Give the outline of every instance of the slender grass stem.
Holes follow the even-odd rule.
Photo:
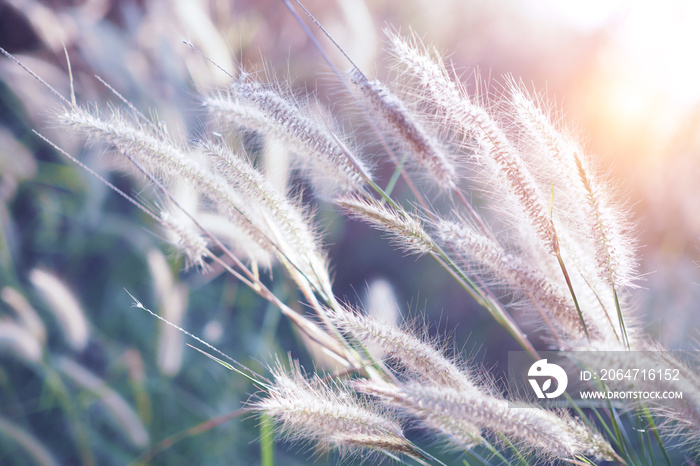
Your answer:
[[[408,154],[405,154],[398,165],[396,167],[390,179],[387,184],[386,188],[384,190],[388,196],[390,196],[398,181],[401,175],[403,168],[405,164],[408,159]]]
[[[274,423],[270,416],[266,414],[262,414],[260,417],[260,442],[261,462],[261,466],[274,466],[275,461],[274,454],[275,439],[274,436]]]
[[[619,321],[620,328],[623,340],[623,344],[627,347],[628,351],[630,348],[630,344],[629,339],[625,325],[621,307],[617,292],[617,291],[613,285],[613,291],[615,304],[618,317]]]
[[[444,269],[448,271],[471,297],[489,312],[499,324],[505,328],[516,340],[533,358],[539,359],[537,351],[517,324],[499,303],[495,300],[484,294],[468,276],[463,273],[445,253],[441,251],[433,256]]]
[[[656,423],[647,406],[644,405],[640,408],[643,412],[644,417],[647,421],[648,425],[647,429],[650,430],[655,439],[658,444],[666,462],[669,466],[673,465],[666,448],[664,442],[659,433],[659,429]]]
[[[223,362],[201,350],[195,347],[192,347],[220,363],[225,364],[227,368],[234,371],[262,388],[270,387],[271,381],[254,372],[247,367],[201,339],[171,322],[147,308],[127,290],[123,290],[132,298],[133,302],[132,306],[145,311],[154,317],[169,325],[220,355],[232,363],[233,366]]]
[[[588,329],[586,325],[585,320],[575,293],[574,289],[566,267],[559,251],[556,252],[556,257],[565,279],[566,283],[568,287],[581,322],[586,337],[590,340],[590,335]]]
[[[504,435],[499,433],[498,436],[500,440],[506,444],[523,466],[527,466],[529,464],[527,460],[513,443]]]

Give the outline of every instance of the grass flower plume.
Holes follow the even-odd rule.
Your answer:
[[[274,385],[267,390],[266,397],[249,405],[254,409],[266,413],[281,424],[282,432],[292,440],[313,441],[320,450],[338,449],[348,451],[360,448],[402,453],[413,453],[411,445],[404,436],[400,425],[394,420],[379,413],[366,402],[339,384],[326,382],[317,377],[306,379],[297,363],[292,363],[292,368],[288,370],[279,365],[273,370]]]
[[[572,132],[555,123],[546,103],[511,76],[492,94],[470,92],[439,53],[414,36],[388,32],[388,49],[398,79],[385,82],[371,78],[352,62],[348,74],[333,70],[353,100],[352,105],[325,107],[321,99],[293,92],[291,82],[252,73],[240,66],[226,74],[230,82],[219,90],[209,88],[198,97],[204,114],[198,133],[184,135],[153,122],[108,85],[127,109],[82,105],[50,88],[63,104],[52,121],[69,135],[113,152],[158,193],[155,202],[123,191],[45,137],[40,137],[94,175],[158,224],[187,262],[212,275],[225,273],[251,292],[241,293],[248,309],[253,295],[287,318],[319,368],[314,373],[289,355],[289,364],[275,363],[268,378],[236,361],[196,338],[219,356],[206,354],[259,388],[242,411],[262,416],[262,427],[270,418],[284,439],[313,445],[317,453],[376,454],[407,465],[443,464],[440,448],[422,448],[414,438],[416,428],[427,432],[466,464],[559,462],[588,465],[597,460],[641,465],[635,447],[650,462],[667,453],[663,438],[671,433],[690,443],[700,440],[700,379],[690,366],[669,354],[644,333],[629,303],[630,291],[638,286],[637,248],[626,210],[615,202],[610,186]],[[343,214],[387,234],[394,246],[421,263],[431,261],[501,325],[536,362],[539,350],[599,352],[606,366],[634,365],[677,369],[683,381],[620,383],[623,389],[684,391],[687,397],[667,403],[630,402],[635,411],[625,422],[618,406],[563,404],[555,410],[523,401],[480,365],[458,353],[448,358],[440,348],[457,346],[425,337],[429,330],[401,325],[392,287],[377,279],[369,311],[348,303],[333,286],[332,259],[323,246],[329,217]],[[55,358],[57,373],[101,403],[131,446],[144,449],[150,441],[148,426],[127,401],[84,365],[80,356],[92,341],[91,326],[74,296],[55,275],[35,267],[28,277],[55,317],[73,354]],[[188,287],[178,282],[162,252],[149,250],[147,259],[164,318],[155,314],[134,298],[135,305],[169,324],[160,336],[157,369],[172,379],[184,370],[183,342],[187,320]],[[0,343],[21,360],[37,367],[49,359],[50,332],[21,293],[7,285],[0,295],[18,317],[0,320]],[[276,322],[265,310],[264,325],[270,347],[278,348]],[[4,421],[1,427],[18,437],[23,433]],[[632,351],[646,351],[633,362],[625,358]],[[355,126],[371,130],[369,143]],[[270,431],[261,441],[272,442]]]

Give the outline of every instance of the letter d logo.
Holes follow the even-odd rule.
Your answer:
[[[548,398],[554,398],[560,396],[565,390],[568,384],[568,377],[565,371],[559,365],[551,363],[547,363],[547,359],[541,359],[533,364],[528,371],[528,379],[537,397],[541,399]],[[552,391],[548,391],[551,387],[551,378],[554,378],[557,382],[556,390]],[[538,378],[548,377],[540,386]]]

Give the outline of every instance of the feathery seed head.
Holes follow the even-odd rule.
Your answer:
[[[503,435],[513,440],[526,449],[533,449],[542,457],[561,459],[573,458],[578,455],[589,455],[599,458],[611,458],[613,449],[598,433],[563,413],[557,413],[534,407],[522,406],[515,408],[505,400],[485,394],[477,390],[467,390],[435,384],[425,385],[413,382],[398,386],[372,381],[358,381],[355,386],[361,391],[380,397],[390,405],[398,407],[415,416],[432,429],[442,432],[465,448],[481,440],[479,429],[490,431],[496,436]]]
[[[300,161],[300,165],[310,173],[313,180],[321,182],[318,186],[325,186],[322,192],[348,192],[361,189],[364,183],[362,173],[370,173],[359,160],[338,143],[339,139],[326,123],[317,122],[301,108],[279,93],[245,76],[231,84],[228,92],[217,96],[211,96],[204,99],[204,103],[213,115],[236,127],[256,130],[267,136],[284,141]],[[349,157],[356,158],[352,162]]]
[[[468,450],[479,444],[483,441],[479,427],[469,420],[456,417],[445,411],[439,403],[426,403],[424,399],[412,399],[408,393],[406,387],[373,380],[360,379],[354,382],[353,386],[360,392],[383,399],[391,407],[400,409],[409,415],[417,418],[427,428],[446,436],[451,443],[463,449]]]
[[[223,210],[234,216],[237,211],[235,206],[240,200],[222,178],[216,175],[206,166],[194,159],[193,155],[173,142],[163,133],[155,134],[147,129],[132,124],[116,112],[107,120],[84,109],[74,108],[59,117],[59,121],[67,127],[92,139],[111,145],[121,154],[151,173],[163,174],[169,177],[185,181],[195,187]]]
[[[181,215],[174,215],[167,211],[163,210],[160,214],[160,221],[167,233],[169,241],[185,256],[187,266],[205,267],[205,259],[209,254],[207,247],[207,242],[197,229],[190,225],[189,219],[180,219]]]
[[[293,202],[275,188],[244,156],[236,155],[225,146],[204,142],[203,146],[205,153],[212,155],[218,162],[219,172],[240,195],[244,201],[245,211],[254,211],[247,216],[255,228],[264,233],[269,240],[275,245],[277,254],[282,262],[288,261],[293,267],[292,274],[299,273],[318,290],[331,295],[331,283],[325,258],[320,252],[308,215],[301,206]]]
[[[357,196],[346,196],[335,199],[335,203],[344,208],[352,215],[367,222],[376,228],[390,234],[398,245],[407,252],[421,255],[435,252],[436,247],[434,242],[424,229],[421,222],[403,209],[399,210],[387,204],[383,204],[372,198],[361,198]]]
[[[461,134],[462,138],[475,138],[482,146],[481,158],[489,164],[491,170],[486,170],[485,174],[493,178],[492,182],[503,185],[505,189],[520,208],[522,220],[529,224],[537,235],[540,244],[553,254],[557,252],[556,232],[548,211],[547,203],[533,177],[527,168],[517,150],[504,131],[485,109],[471,102],[465,91],[450,77],[436,52],[429,53],[395,34],[390,36],[395,54],[405,67],[408,72],[414,76],[420,89],[427,93],[434,111],[444,121],[446,125]]]
[[[580,183],[584,190],[584,207],[589,219],[588,226],[595,245],[595,254],[601,277],[605,281],[616,288],[634,286],[637,265],[634,258],[635,254],[634,241],[630,237],[623,219],[627,217],[620,209],[612,206],[606,195],[606,191],[600,187],[587,166],[587,159],[578,153],[574,153],[574,160],[579,177]]]
[[[246,203],[240,193],[220,174],[215,172],[203,161],[193,157],[194,153],[181,149],[163,134],[154,134],[143,128],[137,127],[115,113],[108,121],[83,110],[75,108],[65,113],[62,118],[62,122],[69,127],[92,138],[111,144],[121,153],[150,172],[161,173],[170,181],[175,180],[186,182],[204,196],[211,203],[208,207],[223,216],[236,225],[241,233],[264,249],[275,253],[269,230],[261,229],[262,224],[252,224],[251,219],[258,217],[253,205]],[[172,231],[190,258],[196,263],[201,263],[202,243],[174,219],[165,217],[165,226]]]
[[[533,158],[539,158],[550,167],[551,178],[561,185],[558,205],[566,211],[566,215],[576,221],[570,230],[583,230],[586,236],[581,238],[585,242],[590,253],[596,260],[598,278],[611,286],[618,288],[632,285],[635,277],[634,244],[629,236],[624,220],[628,216],[621,209],[614,207],[608,199],[608,191],[600,182],[591,166],[589,158],[583,155],[582,151],[576,142],[556,128],[550,119],[521,85],[510,82],[510,102],[516,122],[522,127],[524,136],[535,144],[532,154]]]
[[[452,79],[445,67],[438,52],[434,49],[427,49],[415,35],[410,41],[393,32],[386,31],[391,42],[392,52],[401,65],[417,80],[420,87],[427,93],[431,104],[437,108],[448,108],[456,102],[461,102],[463,95],[460,88]]]
[[[545,323],[562,342],[571,338],[580,339],[585,337],[582,324],[572,300],[560,283],[530,265],[514,252],[508,252],[494,240],[476,232],[468,224],[442,220],[435,223],[438,234],[442,241],[468,265],[475,263],[492,274],[502,283],[510,286],[532,301]],[[597,335],[597,328],[594,324],[588,326],[590,331]]]
[[[424,380],[448,386],[460,387],[464,389],[477,389],[474,375],[465,371],[432,346],[414,335],[395,326],[380,322],[366,316],[359,315],[347,309],[340,311],[327,311],[331,320],[341,331],[369,348],[378,348],[382,354],[386,354],[408,372]]]
[[[355,69],[351,74],[351,82],[356,85],[369,104],[369,108],[372,113],[378,115],[385,127],[389,128],[392,138],[400,144],[405,146],[406,150],[412,155],[417,163],[428,170],[432,182],[442,190],[451,190],[455,188],[457,173],[454,165],[436,139],[429,134],[400,98],[381,82],[376,80],[369,80]]]
[[[112,146],[121,154],[132,156],[152,172],[161,173],[174,170],[184,173],[196,170],[195,164],[187,158],[186,151],[168,138],[166,134],[162,132],[157,134],[153,131],[145,127],[137,127],[115,109],[109,119],[83,108],[73,107],[57,116],[57,121],[67,128],[92,140]]]
[[[522,212],[522,219],[533,228],[539,239],[540,244],[550,253],[556,253],[558,249],[556,232],[549,211],[548,204],[534,178],[523,161],[522,156],[507,137],[505,133],[485,110],[474,105],[466,104],[465,109],[455,108],[454,113],[459,120],[465,134],[475,134],[486,150],[488,156],[480,158],[491,164],[491,170],[487,170],[485,174],[495,176],[494,181],[503,185],[511,197],[517,202]]]
[[[279,363],[273,370],[274,383],[267,391],[267,396],[249,405],[255,410],[268,414],[280,424],[281,431],[291,440],[305,440],[315,442],[321,451],[336,449],[346,452],[361,449],[383,450],[401,453],[413,453],[411,445],[405,438],[400,427],[396,422],[373,410],[345,387],[323,381],[317,376],[310,380],[305,378],[297,362],[293,362],[291,370],[283,369]]]

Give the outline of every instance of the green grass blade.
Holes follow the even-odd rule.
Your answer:
[[[260,442],[261,466],[274,466],[275,463],[274,454],[275,439],[274,434],[274,423],[271,417],[266,414],[262,414],[260,420]]]

